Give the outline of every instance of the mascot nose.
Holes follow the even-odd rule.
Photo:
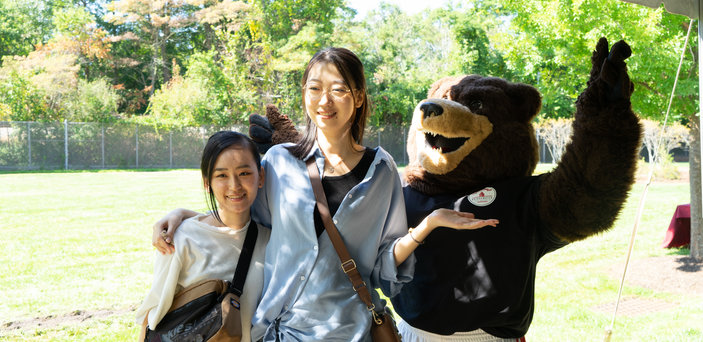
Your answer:
[[[433,116],[441,115],[443,112],[443,107],[437,104],[430,102],[424,102],[420,107],[421,112],[422,111],[423,115],[423,119]]]

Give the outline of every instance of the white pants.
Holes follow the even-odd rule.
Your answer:
[[[451,335],[441,335],[428,332],[413,327],[401,319],[398,319],[397,327],[403,342],[512,342],[521,341],[521,339],[510,339],[495,337],[479,329],[468,332],[458,332]]]

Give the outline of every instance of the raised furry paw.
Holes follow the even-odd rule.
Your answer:
[[[271,140],[273,144],[279,144],[289,142],[297,142],[300,138],[300,134],[296,129],[293,123],[287,115],[281,114],[275,105],[270,104],[266,106],[266,116],[269,122],[273,127],[273,132]]]
[[[623,40],[618,41],[609,49],[607,38],[600,38],[593,53],[591,58],[592,66],[587,88],[577,101],[581,104],[594,104],[607,105],[615,102],[624,101],[629,101],[631,95],[634,89],[634,86],[629,77],[625,60],[633,54],[630,46]]]

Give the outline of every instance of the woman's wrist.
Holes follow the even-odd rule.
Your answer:
[[[408,233],[413,241],[418,244],[423,244],[425,239],[431,232],[436,227],[429,223],[432,218],[432,213],[424,219],[414,228],[410,228]]]
[[[424,240],[420,241],[413,236],[413,232],[415,228],[411,228],[413,227],[409,228],[408,234],[413,241],[419,245],[424,244]]]
[[[408,258],[418,246],[424,243],[424,241],[431,231],[432,229],[427,227],[427,217],[414,228],[409,228],[407,233],[395,244],[394,251],[394,255],[396,262],[396,266],[398,266]]]

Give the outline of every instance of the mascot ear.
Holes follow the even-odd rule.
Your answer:
[[[433,83],[428,91],[427,99],[451,99],[451,94],[450,94],[452,86],[458,84],[465,76],[447,76],[449,77],[444,77],[438,80]]]
[[[522,116],[517,117],[518,120],[524,120],[524,122],[530,122],[539,112],[541,108],[541,95],[537,89],[529,85],[517,83],[512,83],[506,91],[510,99],[512,99],[514,104],[517,108],[517,114]]]

